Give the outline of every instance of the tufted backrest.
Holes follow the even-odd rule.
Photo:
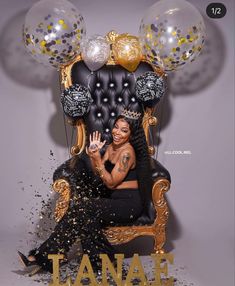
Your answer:
[[[89,134],[97,130],[103,134],[103,139],[110,143],[111,139],[111,130],[115,119],[122,111],[125,108],[143,113],[144,112],[142,104],[137,101],[135,91],[135,86],[136,78],[147,71],[153,71],[152,67],[147,62],[142,62],[134,73],[131,73],[119,65],[107,65],[92,73],[86,66],[83,61],[78,61],[72,66],[71,73],[71,78],[72,84],[78,83],[90,88],[93,101],[89,113],[83,118],[86,126],[87,133]]]

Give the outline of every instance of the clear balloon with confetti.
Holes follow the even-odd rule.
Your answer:
[[[184,66],[187,63],[194,61],[200,53],[205,41],[205,25],[202,16],[195,6],[184,0],[161,0],[149,8],[142,20],[140,25],[139,34],[143,52],[148,60],[154,65],[158,66],[166,72],[177,70]]]
[[[77,8],[71,3],[65,0],[42,0],[33,5],[26,15],[23,30],[23,37],[26,48],[37,61],[47,66],[51,66],[58,68],[69,63],[71,61],[80,53],[80,44],[86,32],[84,20]]]

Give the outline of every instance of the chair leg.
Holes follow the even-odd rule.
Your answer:
[[[155,231],[154,240],[154,249],[155,253],[165,253],[163,247],[165,243],[166,239],[166,225],[168,220],[169,212],[166,200],[165,199],[165,193],[169,190],[170,186],[170,182],[166,179],[160,178],[155,183],[153,187],[153,199],[154,205],[156,212],[156,218],[154,224]]]
[[[165,252],[163,247],[165,243],[165,233],[163,234],[162,232],[162,235],[155,233],[154,240],[154,252],[157,254],[164,254]]]

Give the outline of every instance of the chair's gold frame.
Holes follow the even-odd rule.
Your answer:
[[[115,245],[128,242],[139,236],[152,236],[154,239],[154,253],[164,253],[164,246],[166,239],[166,225],[169,214],[167,203],[165,197],[165,193],[170,189],[170,182],[164,178],[158,178],[153,186],[152,193],[153,202],[156,212],[156,219],[152,225],[130,226],[110,227],[105,230],[108,240]],[[53,187],[54,191],[59,193],[60,195],[55,208],[55,217],[57,222],[62,218],[66,211],[67,211],[70,197],[70,187],[68,182],[62,178],[54,182]],[[68,121],[69,123],[74,125],[77,130],[77,137],[76,144],[71,149],[71,155],[79,155],[85,149],[86,137],[85,126],[82,119],[75,122]],[[81,60],[81,56],[78,56],[75,60],[68,65],[62,68],[60,73],[61,79],[61,84],[64,89],[72,85],[71,70],[74,63]],[[153,116],[154,108],[148,108],[145,112],[143,119],[143,125],[148,145],[149,145],[149,126],[153,126],[157,124],[157,119]],[[107,65],[115,65],[116,63],[112,53],[112,45],[118,35],[115,31],[112,31],[107,34],[107,39],[110,43],[111,49],[110,57]],[[154,146],[149,146],[149,151],[150,155],[154,155],[155,151]],[[153,66],[155,72],[164,76],[164,73],[159,69]],[[149,62],[143,57],[143,61]]]

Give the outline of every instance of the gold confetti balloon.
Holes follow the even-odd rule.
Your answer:
[[[152,6],[151,6],[142,19],[139,31],[140,40],[143,52],[149,61],[153,64],[162,68],[166,72],[178,70],[186,64],[195,60],[200,53],[205,41],[205,27],[203,19],[199,11],[190,3],[184,0],[161,0]]]
[[[133,36],[128,34],[121,34],[121,35],[117,37],[113,45],[113,51],[114,57],[116,62],[131,72],[135,71],[139,64],[142,58],[141,46],[138,37]]]
[[[80,45],[82,40],[85,35],[85,24],[82,16],[74,5],[65,0],[42,0],[33,5],[26,15],[23,30],[23,38],[26,48],[37,61],[47,66],[52,66],[56,68],[59,68],[73,60],[80,52]]]

